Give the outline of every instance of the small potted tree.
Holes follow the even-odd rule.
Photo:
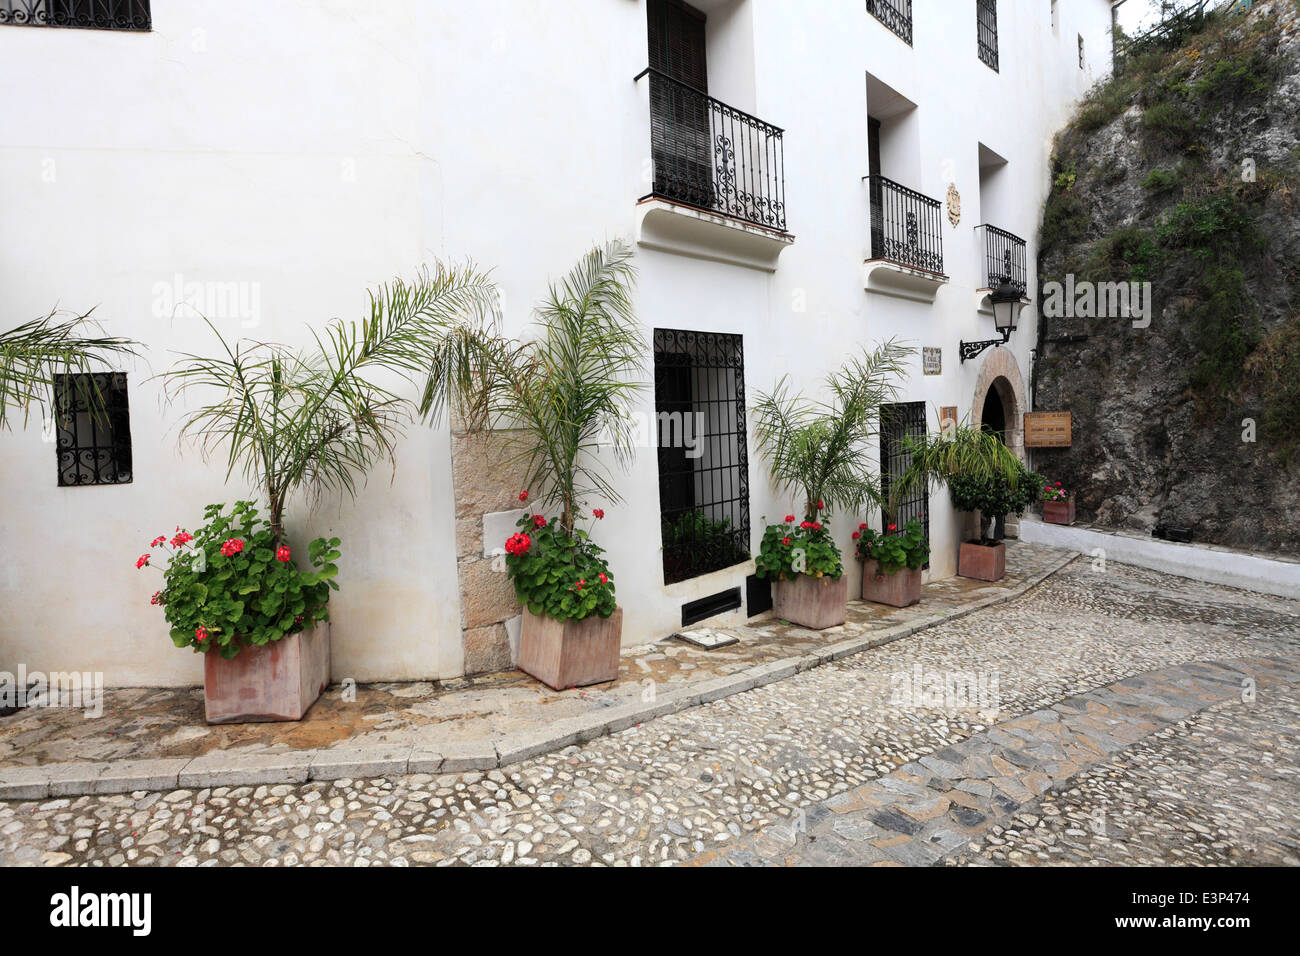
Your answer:
[[[196,442],[205,457],[219,454],[226,462],[228,479],[237,471],[264,496],[265,519],[250,500],[239,500],[229,513],[220,504],[207,507],[204,525],[193,535],[178,528],[173,537],[159,536],[152,545],[170,552],[164,585],[150,601],[163,606],[174,643],[204,654],[205,715],[211,723],[300,719],[329,680],[328,596],[336,584],[339,539],[316,539],[306,547],[307,567],[299,568],[300,551],[291,545],[285,526],[286,508],[299,492],[352,494],[373,463],[390,458],[403,427],[417,416],[436,415],[439,384],[465,374],[459,353],[446,349],[448,330],[468,317],[495,315],[496,291],[487,278],[471,269],[439,266],[408,283],[399,279],[371,294],[370,316],[358,322],[331,321],[306,350],[247,340],[229,342],[208,322],[221,347],[215,357],[185,355],[163,376],[170,398],[188,398],[180,435]],[[421,400],[411,400],[390,389],[402,379],[417,387]],[[137,559],[139,569],[151,563],[152,551]]]
[[[528,487],[538,490],[539,510],[527,512],[506,544],[506,566],[523,609],[518,667],[555,689],[606,682],[618,677],[622,611],[616,604],[613,574],[581,520],[604,518],[605,510],[586,506],[590,496],[609,503],[620,500],[597,454],[602,447],[611,447],[617,462],[626,468],[632,460],[635,433],[628,406],[643,385],[645,346],[631,303],[632,251],[624,242],[616,241],[590,251],[536,309],[538,333],[527,341],[512,339],[463,323],[447,351],[464,357],[464,374],[446,377],[440,393],[456,402],[468,429],[494,430],[528,462]]]
[[[947,484],[953,505],[958,511],[979,512],[979,536],[959,543],[958,575],[990,581],[999,580],[1005,573],[1005,547],[1000,536],[1001,518],[1011,512],[1022,513],[1035,489],[1034,480],[996,434],[963,422],[936,435],[904,438],[904,446],[910,457],[910,464],[892,491],[900,499],[916,486],[927,484]]]
[[[1060,480],[1044,485],[1042,496],[1043,518],[1045,522],[1070,526],[1075,521],[1075,499],[1074,494],[1063,487]]]
[[[767,526],[756,562],[756,576],[774,581],[774,613],[780,618],[816,630],[841,624],[846,620],[847,586],[840,554],[829,529],[829,517],[835,507],[856,509],[868,501],[878,504],[883,500],[868,452],[879,433],[880,406],[896,398],[898,381],[913,350],[890,340],[858,355],[826,378],[829,402],[814,402],[788,392],[788,379],[783,377],[771,393],[760,393],[754,409],[756,439],[769,461],[771,478],[780,489],[801,494],[803,518],[796,526],[796,515],[787,515],[784,522]]]
[[[862,600],[904,608],[920,601],[922,569],[929,556],[929,548],[921,521],[912,518],[901,530],[894,524],[887,525],[884,533],[878,533],[863,523],[854,534],[857,557],[863,562],[862,581]]]

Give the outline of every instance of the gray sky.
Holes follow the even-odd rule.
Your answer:
[[[1156,0],[1126,0],[1119,6],[1118,22],[1127,35],[1132,36],[1152,27],[1158,18],[1159,4]],[[1180,8],[1193,5],[1197,0],[1177,0]]]

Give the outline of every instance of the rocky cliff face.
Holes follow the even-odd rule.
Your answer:
[[[1075,444],[1067,450],[1035,450],[1034,468],[1076,490],[1080,518],[1101,526],[1135,529],[1188,528],[1196,541],[1300,555],[1300,2],[1273,0],[1244,13],[1218,13],[1173,43],[1133,56],[1118,75],[1094,90],[1055,145],[1053,183],[1040,235],[1040,310],[1048,313],[1041,324],[1034,376],[1035,409],[1073,411]]]

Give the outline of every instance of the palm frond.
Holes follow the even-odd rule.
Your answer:
[[[86,334],[99,327],[91,318],[93,311],[64,318],[56,309],[46,315],[0,333],[0,428],[9,427],[10,408],[21,408],[25,427],[33,407],[43,410],[53,406],[53,383],[58,376],[84,374],[111,368],[113,360],[126,355],[137,356],[137,343],[125,337]],[[91,387],[86,394],[91,414],[102,419],[105,413],[103,399],[98,389]]]

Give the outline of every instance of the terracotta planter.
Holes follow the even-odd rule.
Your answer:
[[[792,580],[775,581],[773,611],[776,617],[813,630],[818,630],[843,624],[846,619],[847,589],[847,577],[843,576],[837,579],[800,574]]]
[[[611,681],[618,677],[621,642],[622,608],[617,606],[608,619],[596,615],[577,621],[560,622],[548,617],[535,615],[524,607],[519,650],[519,668],[556,690]]]
[[[310,630],[296,633],[260,647],[246,647],[228,661],[215,652],[205,653],[204,695],[206,720],[210,723],[293,721],[301,719],[327,685],[330,677],[329,623],[323,622]]]
[[[994,545],[985,545],[972,541],[961,542],[959,551],[958,574],[965,577],[988,581],[999,581],[1005,574],[1005,545],[1002,541]]]
[[[1043,518],[1044,522],[1066,525],[1071,525],[1075,519],[1075,500],[1071,498],[1063,501],[1043,501]]]
[[[897,607],[905,607],[919,602],[921,594],[922,570],[903,568],[891,574],[885,574],[878,577],[878,562],[874,560],[865,560],[863,564],[862,587],[862,600]]]

